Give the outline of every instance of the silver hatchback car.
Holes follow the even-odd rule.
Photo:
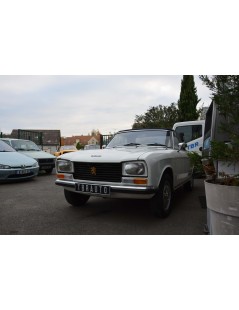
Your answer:
[[[38,175],[39,167],[38,162],[34,159],[27,156],[19,153],[14,149],[6,143],[0,140],[0,182],[23,180],[30,179]]]
[[[33,141],[20,139],[4,138],[0,139],[5,142],[15,149],[18,152],[25,155],[30,157],[38,161],[39,166],[39,170],[43,170],[47,173],[50,174],[55,166],[55,161],[56,157],[46,152],[41,150]]]

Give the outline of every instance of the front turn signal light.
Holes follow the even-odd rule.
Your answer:
[[[148,181],[147,179],[143,178],[135,178],[133,181],[134,184],[141,185],[147,185]]]

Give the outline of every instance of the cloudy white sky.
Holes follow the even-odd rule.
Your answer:
[[[133,75],[117,76],[99,75],[91,76],[87,75],[83,76],[71,75],[36,75],[32,76],[26,75],[6,76],[0,76],[0,130],[4,133],[10,133],[12,129],[60,129],[63,136],[67,136],[87,134],[93,129],[99,129],[101,133],[106,134],[119,130],[131,128],[136,115],[145,113],[149,107],[160,105],[169,105],[173,102],[177,102],[180,92],[182,76],[178,75]],[[207,87],[203,85],[198,76],[195,76],[195,84],[197,88],[198,97],[202,99],[198,106],[208,106],[210,103],[210,93]]]

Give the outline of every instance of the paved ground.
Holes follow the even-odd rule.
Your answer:
[[[121,235],[176,235],[180,234],[189,235],[195,235],[204,234],[203,229],[206,222],[206,209],[202,207],[199,197],[204,196],[204,185],[202,179],[196,179],[193,192],[187,192],[180,190],[175,194],[173,211],[168,218],[164,219],[155,218],[145,204],[144,201],[120,200],[110,200],[99,198],[91,198],[85,208],[75,208],[68,205],[64,198],[63,189],[54,184],[55,178],[55,174],[50,175],[42,175],[31,181],[11,184],[0,184],[0,235],[16,234],[21,235],[48,235],[46,234],[75,235],[110,235],[114,234]]]

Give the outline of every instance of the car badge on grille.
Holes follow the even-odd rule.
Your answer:
[[[96,167],[91,167],[90,169],[90,173],[93,175],[96,175]]]
[[[26,165],[21,165],[21,168],[24,169],[26,168]]]

